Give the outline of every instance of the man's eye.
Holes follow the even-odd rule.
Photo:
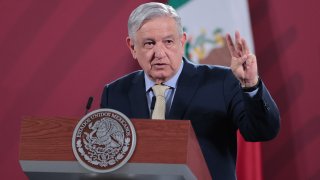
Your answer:
[[[172,45],[173,44],[173,40],[165,40],[165,44],[168,45]]]
[[[144,45],[145,48],[152,48],[154,44],[154,42],[145,42]]]

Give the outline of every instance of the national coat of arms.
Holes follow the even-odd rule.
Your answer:
[[[82,166],[89,170],[96,172],[111,172],[123,166],[131,157],[136,145],[136,135],[135,130],[130,120],[122,113],[112,109],[98,109],[88,114],[81,119],[74,130],[72,141],[72,146],[74,154],[76,158]]]

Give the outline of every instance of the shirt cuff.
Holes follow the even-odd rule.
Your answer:
[[[247,94],[251,97],[254,97],[258,92],[259,88],[261,88],[261,80],[259,76],[258,82],[255,86],[248,88],[242,88],[243,92]]]
[[[258,93],[259,88],[256,88],[256,89],[250,92],[244,92],[247,94],[252,98],[253,97]]]

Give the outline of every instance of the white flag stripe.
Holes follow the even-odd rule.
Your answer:
[[[186,30],[188,36],[192,36],[193,39],[200,34],[205,30],[208,37],[212,37],[212,33],[215,29],[220,28],[222,29],[222,34],[230,33],[233,37],[235,30],[239,30],[241,34],[246,40],[251,51],[254,52],[254,48],[251,27],[248,5],[247,0],[226,0],[222,1],[214,0],[198,0],[196,1],[190,1],[179,8],[177,10],[179,14],[182,18],[182,23]],[[205,47],[208,52],[210,48],[207,43],[206,47]]]

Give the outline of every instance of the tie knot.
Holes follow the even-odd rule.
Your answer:
[[[156,97],[157,96],[164,96],[165,92],[165,89],[166,91],[169,87],[165,85],[159,84],[157,84],[153,86],[152,89]]]
[[[153,92],[156,98],[156,100],[153,113],[152,114],[152,119],[165,119],[165,114],[166,106],[165,108],[166,103],[165,96],[165,90],[169,88],[168,86],[161,84],[157,84],[152,87]]]

